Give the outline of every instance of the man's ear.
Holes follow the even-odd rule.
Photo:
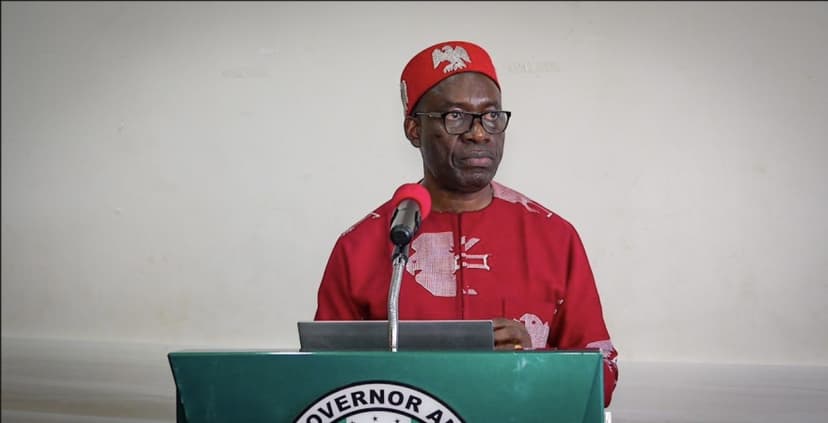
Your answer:
[[[413,117],[409,116],[406,116],[404,122],[404,130],[406,137],[414,148],[420,148],[421,144],[420,135],[420,129],[419,121]]]

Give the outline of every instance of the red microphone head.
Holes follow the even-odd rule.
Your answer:
[[[413,200],[419,204],[421,220],[425,220],[430,213],[431,207],[431,199],[430,194],[422,185],[415,183],[409,183],[401,186],[396,190],[392,198],[392,202],[396,207],[401,202],[408,199]]]

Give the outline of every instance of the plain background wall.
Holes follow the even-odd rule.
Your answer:
[[[397,186],[421,177],[420,156],[404,139],[398,81],[403,65],[414,54],[432,43],[459,38],[474,41],[489,49],[500,73],[505,106],[514,113],[498,178],[569,219],[581,233],[592,262],[610,330],[624,360],[828,365],[826,225],[828,136],[828,5],[824,3],[516,3],[165,3],[14,3],[2,3],[2,337],[263,348],[298,348],[295,321],[312,319],[318,282],[336,236],[390,196]]]

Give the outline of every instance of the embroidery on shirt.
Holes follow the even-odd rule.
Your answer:
[[[471,254],[467,252],[478,243],[481,239],[461,237],[462,251],[458,254],[454,253],[453,232],[441,232],[439,233],[425,233],[414,239],[411,245],[412,253],[406,266],[406,271],[415,277],[416,281],[433,295],[443,297],[453,297],[457,295],[457,288],[456,271],[461,268],[468,269],[491,270],[488,260],[490,254]],[[473,289],[464,289],[463,293],[469,295],[476,295],[477,291]]]
[[[509,188],[492,181],[493,196],[495,197],[514,204],[520,204],[528,211],[532,213],[539,213],[544,212],[549,219],[554,213],[522,194]]]
[[[460,258],[465,259],[461,262],[463,268],[491,270],[488,264],[488,258],[490,254],[467,254],[465,251],[469,250],[480,241],[478,238],[472,238],[467,242],[464,235],[461,239],[464,251],[460,254]],[[478,260],[480,261],[473,261]]]
[[[610,340],[602,340],[589,343],[586,346],[586,348],[595,348],[599,349],[606,360],[614,361],[615,348]]]
[[[549,322],[543,322],[539,316],[529,313],[527,313],[522,315],[519,320],[524,324],[530,336],[532,343],[532,348],[542,348],[546,347],[549,333]]]

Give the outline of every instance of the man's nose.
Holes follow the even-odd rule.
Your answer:
[[[479,143],[488,142],[490,134],[483,129],[482,121],[480,116],[475,116],[472,121],[471,128],[467,132],[463,134],[464,139],[473,142]]]

